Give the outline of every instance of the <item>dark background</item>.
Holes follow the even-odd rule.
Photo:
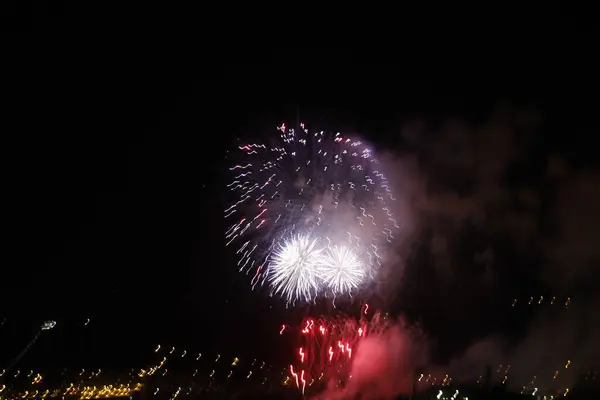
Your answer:
[[[537,108],[546,117],[544,149],[559,149],[578,163],[594,164],[597,150],[589,144],[596,111],[593,53],[586,41],[590,31],[583,12],[551,6],[543,10],[506,10],[467,29],[460,20],[442,21],[428,17],[418,30],[407,25],[406,18],[383,24],[388,31],[371,37],[349,22],[341,33],[324,18],[282,17],[241,18],[206,10],[147,5],[129,9],[91,10],[60,2],[33,8],[7,7],[15,16],[7,26],[3,82],[4,195],[7,238],[1,284],[5,317],[3,357],[28,341],[40,321],[51,318],[60,323],[46,340],[44,359],[60,359],[63,364],[129,364],[160,342],[198,349],[232,347],[248,352],[277,351],[269,340],[281,322],[298,318],[304,311],[290,312],[263,292],[251,292],[246,279],[229,266],[222,239],[223,151],[233,137],[271,128],[283,120],[295,120],[297,114],[327,128],[359,131],[380,146],[398,147],[397,127],[417,116],[433,121],[456,115],[473,122],[485,120],[497,103]],[[415,316],[428,313],[406,300],[397,309],[406,309]],[[530,288],[537,284],[524,278],[514,285]],[[482,323],[483,330],[496,328]]]

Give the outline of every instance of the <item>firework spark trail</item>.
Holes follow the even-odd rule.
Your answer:
[[[308,318],[303,321],[299,332],[300,338],[300,344],[296,351],[296,364],[288,366],[290,371],[306,371],[304,377],[308,387],[315,385],[319,386],[331,380],[342,384],[351,378],[350,371],[352,364],[353,352],[358,346],[360,342],[373,335],[382,335],[392,326],[391,321],[377,312],[368,318],[361,312],[360,320],[349,317],[339,317],[335,318],[327,317],[316,319]],[[297,386],[301,391],[303,385],[299,382]],[[296,375],[292,372],[291,377],[295,379]]]
[[[282,295],[289,304],[299,300],[310,300],[321,294],[345,294],[357,290],[365,278],[374,278],[383,256],[381,245],[391,241],[399,225],[391,211],[395,200],[388,182],[371,150],[360,141],[334,134],[311,132],[302,124],[298,130],[283,125],[278,127],[279,136],[270,140],[268,145],[257,143],[239,145],[235,157],[237,162],[229,169],[233,180],[226,186],[232,195],[230,206],[225,209],[225,218],[232,221],[225,233],[226,245],[235,245],[239,271],[249,274],[252,270],[252,285],[270,283],[273,292]],[[294,252],[284,245],[300,237],[313,238],[312,247],[308,246],[294,262],[290,254]],[[320,277],[308,269],[317,258],[310,255],[309,248],[320,253]],[[299,276],[298,271],[307,272]],[[305,286],[292,288],[296,284]]]

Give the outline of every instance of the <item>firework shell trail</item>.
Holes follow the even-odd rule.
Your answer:
[[[395,199],[385,174],[370,148],[360,141],[339,134],[309,131],[302,123],[297,130],[282,124],[270,140],[263,143],[240,143],[232,153],[233,164],[229,168],[231,179],[227,185],[230,201],[225,210],[226,227],[225,240],[227,246],[231,246],[237,255],[239,271],[248,274],[253,288],[268,283],[272,293],[280,295],[289,303],[312,300],[321,295],[335,296],[355,293],[367,282],[374,279],[381,264],[385,245],[393,240],[399,224],[392,212]]]

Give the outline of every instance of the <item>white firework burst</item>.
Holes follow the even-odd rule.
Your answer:
[[[319,289],[319,274],[318,267],[320,263],[322,248],[318,248],[318,238],[312,238],[308,235],[298,235],[285,240],[283,244],[279,244],[277,249],[274,254],[269,265],[269,280],[275,294],[279,294],[286,298],[288,302],[292,302],[296,299],[303,299],[309,301],[315,297]]]
[[[365,266],[354,252],[346,246],[332,246],[323,251],[319,261],[319,275],[321,279],[328,288],[335,295],[349,293],[359,288],[363,281],[366,275],[365,270]]]
[[[252,287],[269,282],[272,294],[279,294],[289,302],[313,299],[317,296],[327,294],[344,294],[354,290],[368,278],[374,279],[384,257],[385,246],[393,240],[399,225],[393,213],[395,199],[388,179],[370,147],[359,139],[332,132],[311,131],[302,124],[293,128],[283,124],[277,127],[278,134],[263,142],[247,143],[241,141],[231,154],[235,164],[229,167],[232,180],[227,184],[228,204],[223,215],[228,222],[225,234],[225,243],[235,247],[238,270],[252,276]]]

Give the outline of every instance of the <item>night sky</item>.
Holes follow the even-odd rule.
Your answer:
[[[419,52],[405,51],[400,41],[378,48],[379,42],[316,47],[262,41],[268,32],[241,40],[246,24],[217,31],[196,27],[186,10],[134,10],[96,15],[90,21],[74,18],[80,11],[64,6],[33,10],[34,17],[13,28],[14,63],[5,95],[10,102],[3,119],[5,141],[5,213],[10,221],[1,284],[7,321],[6,342],[24,343],[37,322],[49,318],[59,321],[53,341],[46,337],[45,351],[63,356],[66,364],[91,356],[95,363],[127,364],[159,342],[200,349],[232,346],[242,352],[283,352],[269,344],[281,321],[294,322],[308,310],[291,311],[265,291],[250,291],[247,277],[238,274],[224,248],[222,212],[224,205],[224,152],[235,137],[272,130],[281,122],[300,120],[325,129],[358,132],[378,148],[401,158],[415,156],[427,183],[427,194],[453,209],[440,193],[454,193],[458,199],[476,199],[465,207],[482,207],[491,216],[482,223],[470,216],[449,216],[431,208],[417,206],[418,222],[408,250],[402,249],[404,275],[390,276],[382,305],[422,323],[436,340],[439,359],[447,360],[479,338],[497,331],[517,336],[524,330],[529,313],[509,314],[511,300],[536,295],[574,296],[575,290],[591,298],[592,287],[585,287],[595,272],[561,290],[541,273],[551,257],[548,248],[560,242],[565,228],[557,215],[564,209],[553,173],[572,172],[564,181],[575,186],[577,178],[597,171],[597,78],[589,73],[594,68],[584,42],[567,39],[562,33],[575,30],[577,19],[555,12],[544,16],[540,25],[569,27],[545,35],[535,30],[525,38],[520,30],[498,31],[490,41],[463,52],[438,42],[435,49],[411,43]],[[519,156],[498,158],[502,164],[500,196],[510,197],[498,204],[481,203],[473,172],[502,152]],[[513,148],[462,146],[464,136],[451,134],[458,122],[469,127],[467,136],[478,135],[481,126],[506,127],[517,139]],[[573,261],[595,266],[600,258],[597,250],[587,258]],[[573,227],[590,243],[597,243],[598,235]],[[436,273],[442,256],[452,279]],[[584,203],[564,201],[576,210],[587,212]],[[583,190],[598,194],[593,178]],[[491,273],[492,287],[481,283]],[[572,268],[561,258],[560,268]]]

